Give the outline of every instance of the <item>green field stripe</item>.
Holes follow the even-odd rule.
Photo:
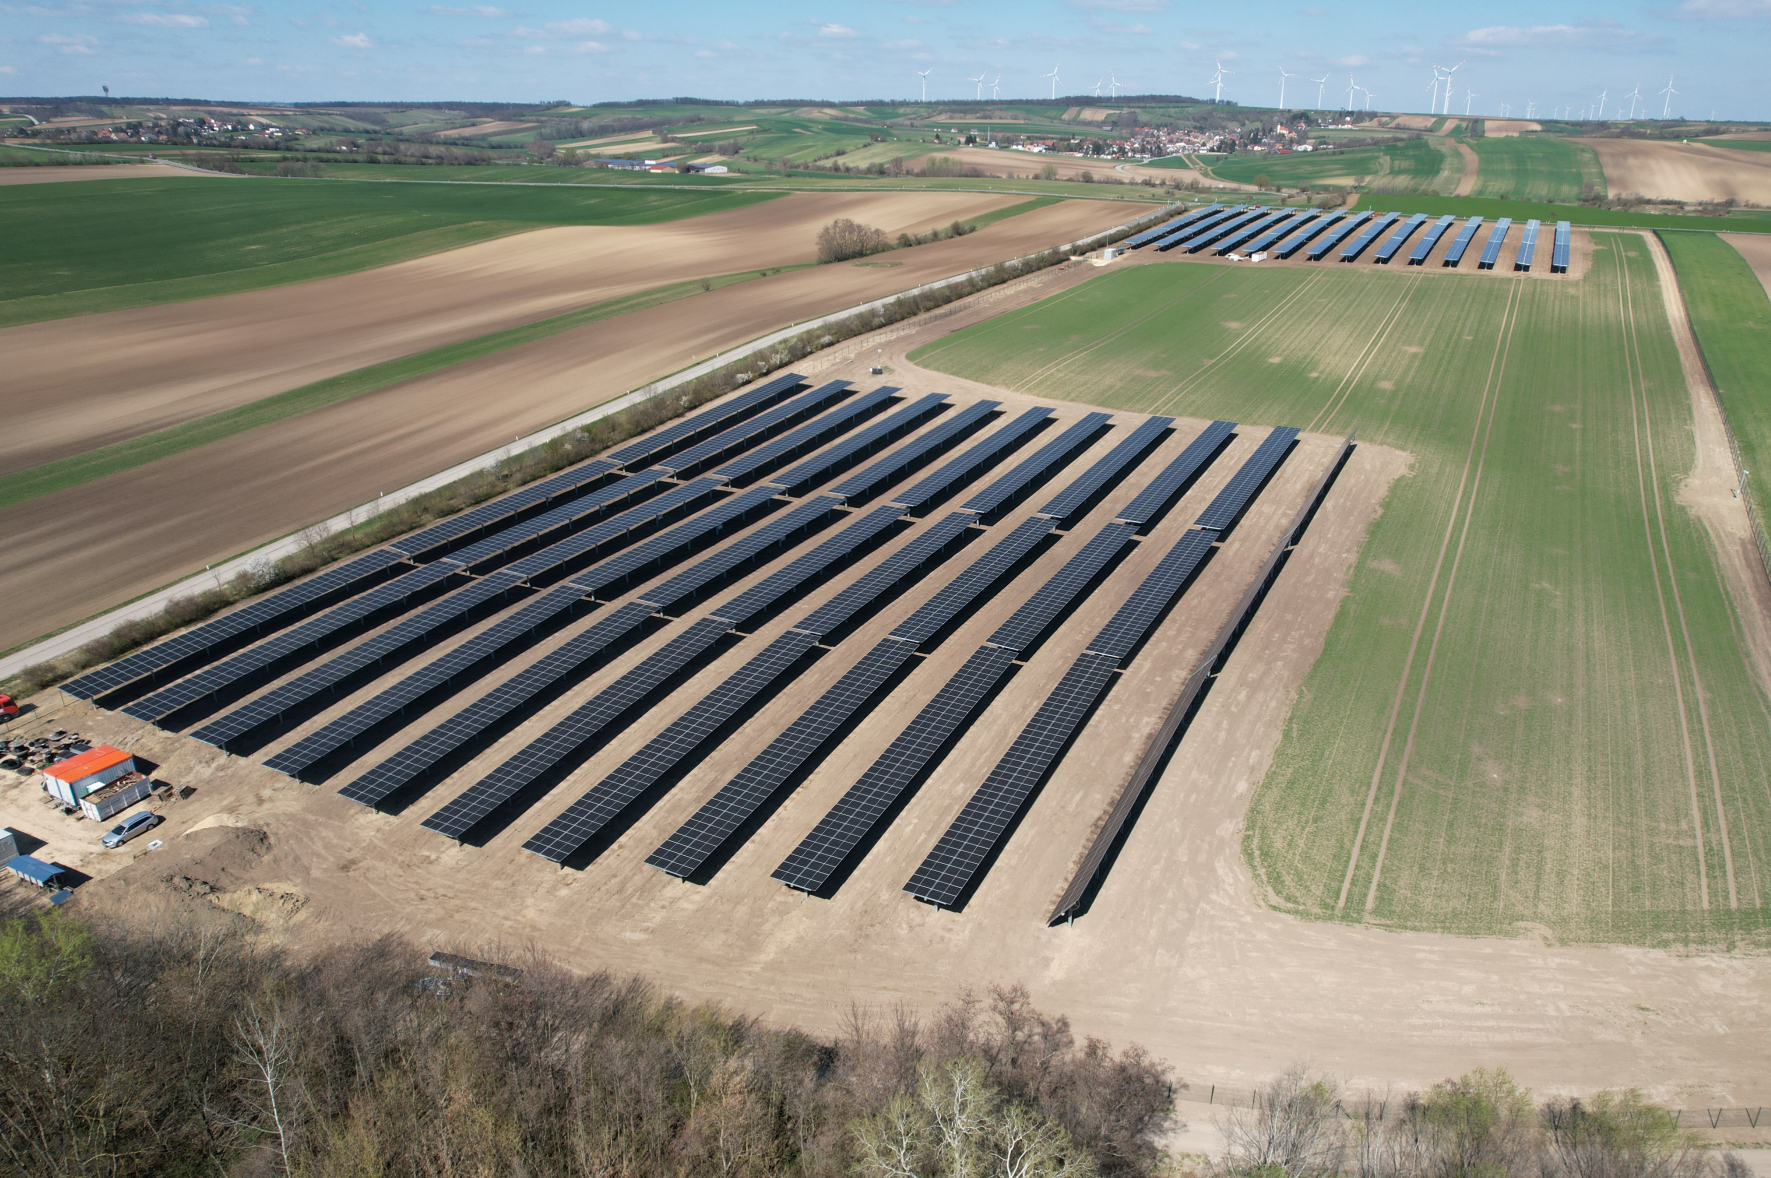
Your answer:
[[[702,280],[690,280],[656,288],[561,315],[358,369],[188,422],[26,469],[8,477],[0,487],[0,508],[8,507],[229,438],[242,432],[367,394],[411,379],[582,326],[698,294]],[[763,271],[750,271],[707,279],[710,290],[761,277]]]
[[[1566,219],[1577,227],[1624,228],[1745,232],[1771,232],[1771,223],[1748,217],[1732,218],[1653,213],[1579,205],[1466,197],[1359,195],[1353,207],[1408,214],[1423,213],[1433,217],[1448,214],[1464,217],[1479,215],[1489,220],[1507,216],[1519,222],[1533,217],[1550,223]]]
[[[974,231],[1003,220],[1061,203],[1064,198],[1055,196],[1038,197],[1000,209],[991,211],[970,219],[966,224]]]

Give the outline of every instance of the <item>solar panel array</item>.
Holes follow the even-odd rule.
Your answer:
[[[1412,235],[1426,220],[1426,214],[1414,214],[1387,239],[1374,255],[1374,262],[1378,264],[1388,264],[1394,256]]]
[[[1259,218],[1268,210],[1263,206],[1257,206],[1252,209],[1243,209],[1214,225],[1203,228],[1173,245],[1158,245],[1159,249],[1179,248],[1189,253],[1195,253],[1221,240]]]
[[[891,636],[909,643],[913,649],[928,641],[977,601],[980,596],[1038,547],[1055,530],[1056,520],[1033,517],[1016,527],[892,630]]]
[[[913,511],[921,508],[974,478],[981,471],[996,461],[1001,455],[1019,445],[1054,412],[1049,407],[1037,406],[1027,410],[914,485],[908,491],[893,497],[893,502]]]
[[[1442,263],[1446,267],[1456,267],[1460,262],[1484,219],[1480,216],[1473,216],[1468,219],[1447,251]]]
[[[1014,663],[1014,652],[996,646],[981,646],[923,709],[770,876],[788,886],[813,893],[825,885],[883,817],[961,728],[969,723],[976,710]]]
[[[848,466],[917,427],[944,407],[948,395],[941,393],[930,393],[900,409],[839,444],[768,480],[791,495],[797,495],[835,471]]]
[[[1541,226],[1541,221],[1534,218],[1528,219],[1522,239],[1515,258],[1515,271],[1529,271],[1533,263],[1538,234]]]
[[[260,635],[300,617],[335,597],[353,594],[392,575],[401,565],[402,553],[384,547],[273,594],[66,683],[60,689],[76,698],[91,700],[146,677],[177,667],[186,668],[213,660],[253,635]]]
[[[661,469],[654,467],[528,519],[500,529],[452,554],[449,558],[462,566],[476,571],[502,563],[515,550],[576,529],[587,521],[596,519],[612,508],[654,488],[669,475]]]
[[[1061,612],[1079,597],[1085,588],[1136,536],[1137,527],[1128,523],[1112,522],[1106,525],[1013,613],[988,639],[991,644],[1022,654],[1030,649]]]
[[[989,516],[1014,499],[1031,484],[1058,468],[1068,464],[1076,454],[1089,445],[1112,418],[1112,413],[1091,412],[1064,430],[1056,437],[962,504],[961,509]]]
[[[1223,256],[1273,227],[1276,223],[1290,219],[1294,215],[1288,211],[1282,210],[1257,218],[1253,223],[1244,225],[1212,247],[1216,255]]]
[[[1228,531],[1268,478],[1289,452],[1300,431],[1293,427],[1275,427],[1195,522],[1196,526],[1220,532]]]
[[[1340,258],[1341,262],[1351,262],[1357,259],[1372,241],[1399,218],[1400,214],[1387,213],[1380,216],[1363,230],[1341,253]]]
[[[1322,218],[1306,222],[1296,236],[1286,240],[1275,252],[1280,259],[1288,259],[1323,233],[1331,229],[1347,215],[1342,212],[1333,212]]]
[[[798,623],[794,627],[822,638],[839,630],[883,594],[892,589],[935,556],[976,522],[968,513],[956,512],[946,516],[842,590]]]
[[[1441,217],[1429,228],[1427,233],[1410,254],[1407,263],[1412,266],[1422,265],[1443,235],[1456,220],[1454,215],[1447,214]]]
[[[1190,212],[1151,229],[1145,230],[1126,239],[1123,244],[1127,249],[1135,249],[1167,235],[1185,226],[1221,210],[1222,206],[1213,204]]]
[[[723,490],[720,479],[702,478],[672,487],[667,491],[610,519],[593,524],[511,564],[508,570],[526,579],[549,578],[588,555],[601,556],[604,548],[617,542],[626,542],[635,531],[675,517]]]
[[[759,558],[787,544],[837,513],[838,505],[834,500],[818,497],[772,519],[762,527],[682,571],[655,588],[644,591],[641,598],[661,612],[669,612],[692,599],[707,587],[737,570],[748,567]]]
[[[1310,210],[1300,214],[1294,214],[1267,230],[1249,244],[1248,249],[1251,254],[1263,251],[1295,232],[1301,230],[1321,214],[1316,210]]]
[[[847,431],[863,418],[896,398],[900,390],[891,386],[881,386],[763,444],[724,464],[712,472],[717,477],[737,482],[811,448],[819,447],[836,436]]]
[[[653,572],[691,550],[696,544],[717,537],[730,525],[742,523],[750,514],[775,500],[779,493],[776,489],[765,485],[728,498],[666,531],[613,555],[571,579],[602,601],[626,592],[636,575]]]
[[[653,463],[689,443],[780,400],[805,384],[805,378],[796,373],[787,373],[738,396],[719,401],[709,410],[683,419],[652,432],[605,456],[611,462],[628,469]]]
[[[943,907],[955,906],[1029,798],[1055,764],[1061,752],[1110,685],[1116,670],[1116,659],[1084,653],[1071,667],[903,888],[917,899]]]
[[[595,485],[620,468],[620,464],[605,458],[597,458],[454,516],[391,543],[389,547],[418,559],[443,555],[459,541],[480,535],[538,505],[549,504],[556,498]]]
[[[814,636],[791,630],[781,635],[642,747],[615,770],[524,843],[522,848],[557,863],[577,853],[610,823],[711,738],[716,731],[803,658],[818,642]]]
[[[844,527],[835,535],[721,606],[718,613],[735,627],[742,629],[751,621],[881,536],[894,528],[903,518],[903,511],[893,507],[882,507],[873,510]]]
[[[1201,234],[1223,226],[1244,213],[1246,206],[1234,206],[1200,219],[1154,242],[1152,247],[1155,251],[1164,252],[1170,249],[1187,246]]]
[[[829,382],[705,439],[658,463],[677,477],[683,477],[718,463],[728,456],[755,445],[774,434],[818,412],[849,394],[852,381]]]
[[[1039,509],[1039,514],[1061,524],[1075,514],[1109,482],[1134,465],[1144,454],[1173,424],[1173,418],[1157,416],[1146,420],[1056,496]]]
[[[1234,431],[1237,423],[1217,419],[1208,425],[1186,448],[1148,483],[1128,505],[1117,514],[1116,519],[1142,527],[1158,516],[1179,491],[1208,463]]]
[[[1498,258],[1503,243],[1511,224],[1511,219],[1503,217],[1497,220],[1480,257],[1478,264],[1479,269],[1492,269]]]
[[[1209,530],[1195,528],[1187,530],[1085,649],[1089,652],[1112,659],[1116,666],[1131,653],[1149,632],[1163,612],[1179,595],[1189,579],[1203,561],[1220,534]]]
[[[1349,217],[1338,224],[1308,248],[1305,254],[1306,259],[1312,261],[1320,260],[1342,240],[1371,218],[1371,212],[1360,212]]]
[[[1000,401],[981,400],[968,406],[936,427],[889,454],[879,461],[824,492],[848,502],[864,501],[909,473],[979,426],[1000,408]]]
[[[1552,273],[1566,273],[1570,265],[1571,242],[1571,223],[1567,221],[1557,221],[1555,231],[1552,258]]]
[[[286,713],[323,694],[332,693],[362,675],[399,662],[440,635],[465,623],[475,610],[511,592],[522,580],[509,572],[496,572],[471,582],[411,617],[313,668],[294,679],[199,728],[192,734],[197,740],[225,749],[230,743],[282,718]]]

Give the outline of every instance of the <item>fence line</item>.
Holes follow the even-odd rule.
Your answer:
[[[1771,1118],[1765,1117],[1766,1107],[1737,1105],[1715,1108],[1682,1108],[1665,1110],[1675,1116],[1679,1127],[1718,1130],[1726,1128],[1771,1129]],[[1255,1090],[1221,1085],[1183,1085],[1173,1088],[1171,1095],[1175,1101],[1231,1109],[1254,1108],[1258,1094]],[[1375,1105],[1377,1119],[1398,1120],[1405,1117],[1408,1101],[1405,1095],[1386,1099],[1337,1101],[1334,1107],[1337,1114],[1346,1120],[1361,1120]]]

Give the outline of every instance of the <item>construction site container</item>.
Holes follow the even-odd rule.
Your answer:
[[[89,794],[106,786],[126,774],[137,771],[133,755],[111,746],[101,745],[44,769],[44,789],[67,806],[76,806]]]
[[[131,805],[148,797],[151,791],[152,781],[144,775],[131,772],[106,785],[87,794],[80,802],[80,807],[87,817],[95,821],[103,821]]]

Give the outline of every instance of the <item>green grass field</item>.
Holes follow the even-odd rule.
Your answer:
[[[920,364],[996,385],[1117,407],[1305,427],[1408,451],[1413,467],[1392,486],[1246,820],[1245,853],[1271,905],[1307,917],[1476,935],[1519,935],[1523,922],[1565,941],[1707,946],[1766,943],[1771,896],[1771,724],[1734,634],[1735,617],[1706,531],[1676,499],[1693,457],[1690,405],[1648,252],[1624,236],[1601,239],[1590,272],[1578,282],[1328,268],[1243,269],[1182,263],[1120,270],[912,353]]]
[[[1528,201],[1575,201],[1587,196],[1607,196],[1606,184],[1596,153],[1588,146],[1553,138],[1494,138],[1478,137],[1467,140],[1480,158],[1473,196]]]
[[[1362,184],[1378,192],[1412,193],[1444,190],[1441,175],[1449,172],[1450,190],[1454,190],[1461,171],[1461,158],[1450,145],[1414,137],[1380,147],[1366,147],[1280,156],[1240,152],[1211,167],[1214,175],[1233,182],[1254,183],[1257,176],[1267,175],[1273,184],[1285,187]],[[1457,161],[1453,167],[1447,156]]]
[[[192,177],[13,186],[0,189],[0,220],[13,229],[0,268],[0,326],[250,290],[357,271],[547,225],[624,225],[657,223],[745,206],[769,198],[769,193],[557,187],[385,185]]]
[[[1360,196],[1355,207],[1437,215],[1450,214],[1462,217],[1479,215],[1489,220],[1507,216],[1519,222],[1533,217],[1548,222],[1567,220],[1578,226],[1593,226],[1694,231],[1713,233],[1720,227],[1730,231],[1757,232],[1771,230],[1760,218],[1729,218],[1657,213],[1644,210],[1610,209],[1576,205],[1490,199],[1419,196]]]
[[[1744,140],[1713,138],[1707,138],[1697,141],[1712,146],[1733,149],[1763,152],[1771,151],[1771,140]]]

